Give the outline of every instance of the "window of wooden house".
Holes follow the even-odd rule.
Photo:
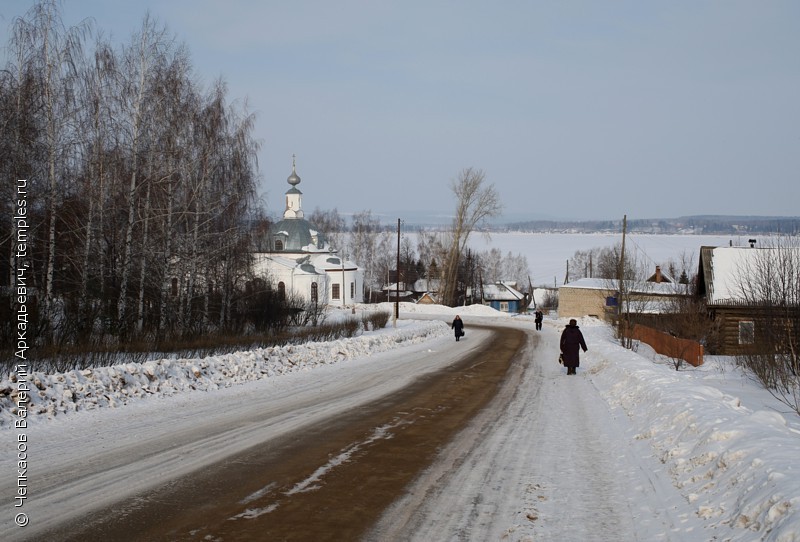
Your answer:
[[[755,337],[754,322],[749,320],[739,321],[739,344],[753,344],[755,341]]]
[[[177,296],[178,292],[178,279],[176,278],[172,278],[171,285],[171,295],[173,296]]]
[[[332,299],[336,300],[340,299],[340,284],[336,283],[335,283],[333,284],[332,285]]]

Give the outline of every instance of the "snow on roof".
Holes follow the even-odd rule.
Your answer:
[[[611,279],[597,278],[582,278],[575,281],[560,286],[559,288],[568,288],[591,289],[601,289],[605,290],[614,289]]]
[[[741,291],[737,285],[737,278],[757,253],[757,249],[738,247],[715,247],[711,252],[712,277],[709,285],[708,300],[712,303],[724,300],[741,299]]]
[[[796,265],[800,265],[800,248],[774,247],[757,248],[753,247],[713,247],[705,254],[710,254],[710,264],[708,268],[710,275],[705,277],[708,303],[719,303],[752,300],[757,294],[748,290],[750,278],[757,282],[763,279],[762,275],[766,274],[778,284],[781,280],[780,274],[784,270],[778,261],[787,258],[793,258]]]
[[[624,281],[626,289],[630,292],[654,295],[672,295],[680,293],[684,293],[683,285],[672,283],[665,283]],[[558,287],[562,288],[589,289],[615,291],[618,289],[618,281],[614,279],[598,278],[583,278]]]
[[[321,252],[311,254],[311,260],[317,268],[335,272],[342,270],[342,266],[347,271],[358,270],[358,265],[352,261],[342,258],[337,255],[331,256],[330,252],[319,251]]]
[[[485,299],[492,300],[503,300],[514,299],[518,300],[524,298],[524,295],[506,283],[499,282],[494,284],[485,284],[483,287],[483,294]]]
[[[276,254],[264,253],[254,254],[253,272],[257,275],[269,275],[271,269],[277,266],[291,271],[296,274],[302,274],[323,275],[326,271],[315,261],[313,257],[305,256],[301,258],[284,257]]]

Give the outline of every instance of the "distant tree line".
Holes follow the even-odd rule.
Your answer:
[[[800,235],[800,217],[718,216],[690,216],[670,219],[627,219],[628,232],[644,234],[675,234],[724,235],[784,234],[789,235]],[[551,232],[598,233],[617,233],[621,231],[622,220],[571,221],[535,220],[502,224],[493,224],[489,228],[494,231]]]

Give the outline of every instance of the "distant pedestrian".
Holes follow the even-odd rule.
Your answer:
[[[460,337],[464,336],[464,324],[462,320],[459,315],[456,315],[452,323],[451,328],[454,329],[455,339],[457,341],[459,341]]]
[[[542,311],[538,309],[535,313],[535,322],[536,330],[542,330],[543,315]]]
[[[583,335],[579,328],[575,319],[571,319],[562,333],[560,341],[560,348],[564,366],[567,367],[567,375],[576,375],[576,370],[579,365],[580,349],[586,352],[587,348]]]

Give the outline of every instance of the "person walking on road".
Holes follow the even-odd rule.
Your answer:
[[[542,311],[540,310],[536,310],[535,315],[535,327],[537,331],[542,329],[543,315]]]
[[[567,375],[576,375],[576,370],[579,365],[580,349],[586,352],[587,348],[584,338],[575,319],[570,319],[569,323],[562,333],[560,341],[560,348],[564,366],[567,367]]]
[[[459,341],[460,337],[464,335],[463,328],[464,330],[464,324],[462,320],[459,315],[456,315],[452,323],[451,328],[454,329],[455,339],[457,341]]]

